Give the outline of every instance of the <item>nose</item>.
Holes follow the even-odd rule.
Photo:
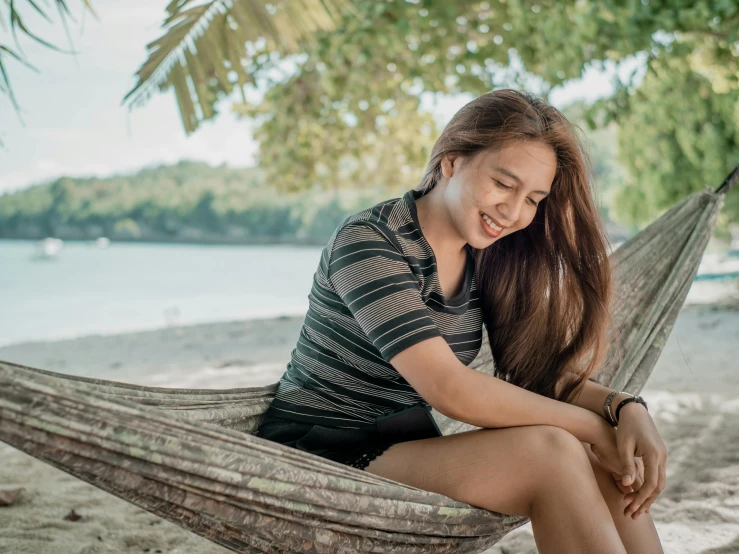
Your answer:
[[[501,202],[498,208],[499,211],[512,226],[517,221],[518,221],[522,207],[523,202],[525,201],[525,197],[513,196]]]

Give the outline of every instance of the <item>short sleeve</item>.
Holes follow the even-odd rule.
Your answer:
[[[417,277],[398,248],[385,234],[391,230],[382,230],[368,224],[355,222],[346,225],[337,232],[330,255],[327,276],[334,289],[386,362],[398,353],[422,341],[442,335],[431,317],[423,300]]]

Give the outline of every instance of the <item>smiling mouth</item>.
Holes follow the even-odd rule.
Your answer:
[[[483,212],[480,212],[480,214],[485,221],[492,230],[499,232],[503,232],[501,231],[508,227],[503,227],[495,223],[488,215]]]

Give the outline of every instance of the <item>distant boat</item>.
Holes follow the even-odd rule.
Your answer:
[[[36,248],[31,258],[35,260],[51,260],[56,259],[63,248],[64,244],[61,239],[48,237],[36,243]]]
[[[95,243],[94,243],[96,247],[100,249],[104,249],[109,247],[110,241],[107,237],[100,237],[96,239]]]

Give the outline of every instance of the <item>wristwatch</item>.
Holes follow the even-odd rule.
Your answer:
[[[636,396],[624,391],[614,391],[609,394],[604,403],[604,414],[606,419],[613,427],[617,427],[618,423],[619,415],[621,408],[628,403],[635,402],[642,404],[648,410],[646,401],[640,396]],[[630,397],[621,401],[618,406],[614,417],[611,406],[613,399],[619,394],[625,394]]]
[[[647,404],[641,396],[632,396],[632,397],[622,400],[619,404],[616,410],[615,417],[617,423],[618,423],[620,410],[627,404],[631,402],[635,402],[641,404],[648,410]]]

